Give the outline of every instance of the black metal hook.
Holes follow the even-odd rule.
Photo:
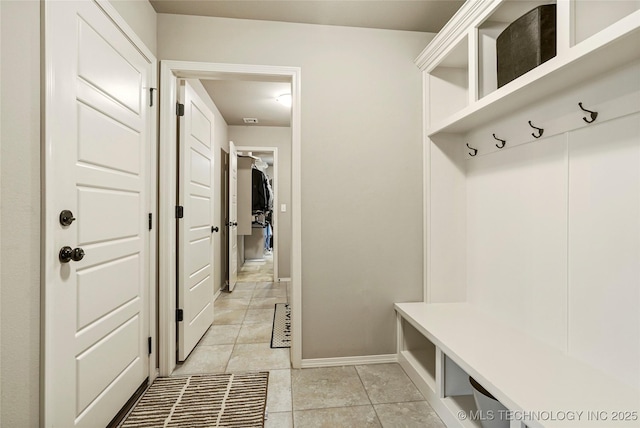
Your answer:
[[[598,112],[592,111],[587,109],[583,107],[582,102],[579,102],[578,104],[581,110],[590,114],[590,119],[592,120],[589,120],[585,117],[583,117],[583,120],[587,123],[591,123],[595,121],[598,115]]]
[[[504,148],[506,144],[506,140],[503,140],[497,137],[496,136],[494,132],[493,137],[493,138],[502,143],[501,145],[496,144],[496,147],[500,149]]]
[[[536,129],[539,133],[538,135],[535,135],[535,133],[530,134],[535,138],[539,138],[543,135],[544,129],[534,126],[531,121],[528,121],[528,123],[532,128]]]
[[[473,153],[469,153],[470,157],[471,155],[472,157],[477,155],[478,151],[477,149],[470,147],[468,143],[466,143],[466,146],[471,150],[473,150]]]

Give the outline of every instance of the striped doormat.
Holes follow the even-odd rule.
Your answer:
[[[157,378],[144,394],[121,425],[121,428],[166,427],[264,427],[268,377],[268,372],[257,372],[259,373],[195,375],[183,377]]]
[[[275,308],[272,329],[271,348],[291,348],[291,309],[289,304],[285,303],[276,303]]]

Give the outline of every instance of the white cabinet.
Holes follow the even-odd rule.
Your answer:
[[[502,29],[532,8],[555,1],[522,1],[476,0],[467,2],[421,54],[415,62],[425,73],[427,135],[431,136],[440,133],[463,133],[523,106],[552,95],[569,84],[573,85],[640,58],[640,1],[577,0],[561,0],[557,2],[557,56],[501,88],[496,89],[496,66],[495,41]]]
[[[398,318],[399,358],[443,419],[452,426],[477,426],[457,419],[453,410],[474,408],[468,394],[448,396],[444,379],[458,379],[467,373],[491,383],[485,386],[513,410],[528,410],[553,384],[570,378],[550,375],[535,380],[536,354],[517,348],[539,345],[540,352],[559,355],[548,363],[550,372],[571,364],[603,374],[600,385],[608,385],[611,400],[640,409],[640,172],[640,1],[575,0],[535,1],[468,1],[416,59],[424,80],[425,289],[423,305]],[[507,25],[538,5],[557,4],[557,56],[497,89],[496,38]],[[452,340],[499,342],[495,332],[461,326],[453,335],[439,326],[415,327],[421,310],[435,304],[442,316],[424,318],[424,323],[461,323],[455,314],[463,303],[478,320],[494,319],[499,327],[515,328],[523,338],[499,349],[516,356],[523,373],[515,373],[512,364],[492,365],[485,355],[461,344],[450,346]],[[576,395],[567,401],[556,395],[544,404],[559,411],[556,403],[569,403],[595,412],[597,405]],[[511,382],[521,374],[535,385],[520,402],[516,396],[527,393]],[[554,426],[549,422],[536,420],[527,426]],[[577,104],[599,113],[596,121]],[[619,426],[640,426],[638,417]],[[603,426],[583,420],[575,426]]]

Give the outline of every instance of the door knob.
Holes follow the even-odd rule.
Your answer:
[[[214,232],[218,232],[219,230],[220,229],[216,226],[217,227],[212,226],[211,229],[212,234]]]
[[[61,263],[68,263],[72,260],[74,261],[78,261],[82,260],[85,254],[84,250],[81,248],[77,248],[73,249],[68,246],[64,246],[59,253],[59,259]]]
[[[59,221],[61,225],[65,226],[69,226],[73,223],[72,222],[76,220],[76,218],[74,218],[73,213],[69,210],[62,210],[59,216]]]

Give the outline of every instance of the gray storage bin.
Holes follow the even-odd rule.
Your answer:
[[[508,26],[498,37],[496,42],[497,60],[497,84],[499,88],[550,59],[556,56],[556,4],[550,4],[537,7],[519,18]]]

